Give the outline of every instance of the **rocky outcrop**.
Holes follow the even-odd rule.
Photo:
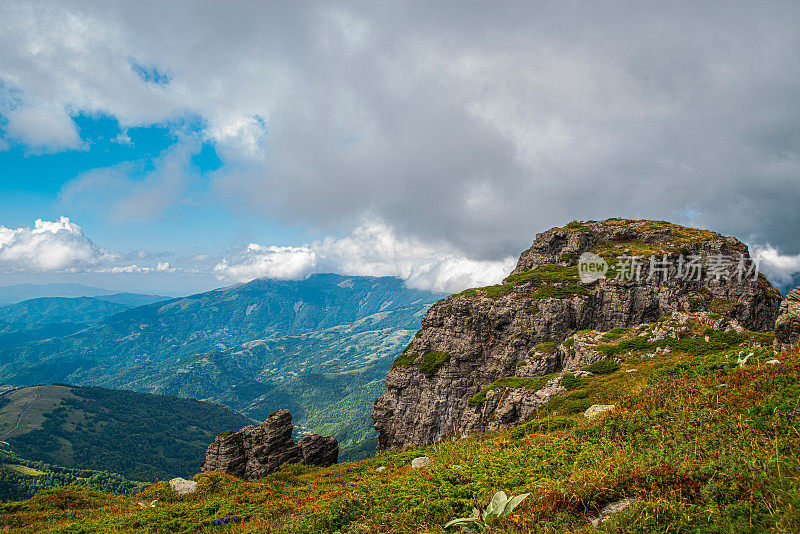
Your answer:
[[[454,433],[464,434],[516,424],[548,396],[530,381],[582,362],[579,350],[555,350],[553,346],[580,330],[593,329],[602,331],[652,322],[669,311],[703,311],[732,318],[747,329],[762,331],[773,329],[781,294],[761,275],[755,277],[746,271],[725,276],[713,276],[708,266],[717,257],[750,266],[748,247],[734,238],[707,231],[683,227],[664,222],[612,219],[600,222],[574,223],[539,234],[530,249],[523,252],[513,273],[499,285],[468,290],[446,298],[433,305],[422,320],[422,329],[397,359],[386,378],[386,391],[374,404],[372,417],[379,434],[379,450],[395,447],[427,445]],[[580,281],[578,261],[583,253],[591,253],[612,266],[605,277],[588,284]],[[699,279],[680,277],[690,257],[707,265]],[[641,277],[627,277],[621,260],[634,256],[642,258]],[[664,271],[648,280],[647,258],[664,259],[664,253],[670,261]],[[486,402],[469,402],[487,387]]]
[[[326,467],[334,464],[338,461],[339,447],[337,439],[332,437],[325,437],[317,434],[313,434],[302,438],[298,443],[302,451],[303,463],[322,467]]]
[[[800,342],[800,287],[796,287],[789,292],[779,308],[779,314],[775,324],[775,334],[774,345],[776,350],[785,350]]]
[[[250,480],[261,478],[276,471],[285,463],[311,463],[315,465],[324,465],[305,461],[304,448],[292,440],[293,425],[291,413],[287,410],[278,410],[272,414],[259,426],[247,426],[236,432],[230,431],[220,434],[207,449],[205,462],[201,472],[219,472]],[[325,462],[333,460],[329,465],[338,459],[338,443],[336,439],[318,436],[307,443],[310,459]]]

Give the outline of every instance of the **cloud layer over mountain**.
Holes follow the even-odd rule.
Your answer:
[[[226,164],[213,179],[213,196],[271,213],[290,223],[340,225],[371,212],[401,234],[444,240],[476,257],[497,259],[516,252],[531,239],[533,231],[576,218],[600,218],[611,215],[658,217],[698,224],[772,243],[791,253],[799,252],[800,155],[800,63],[797,59],[800,12],[794,2],[774,2],[753,8],[751,3],[680,2],[668,4],[511,2],[506,4],[402,2],[372,6],[347,2],[197,4],[189,2],[94,3],[44,1],[0,4],[0,90],[6,137],[25,144],[34,152],[80,148],[81,141],[71,117],[76,112],[109,114],[126,126],[161,123],[186,114],[203,118],[203,136],[214,141]],[[169,197],[150,196],[155,209]],[[72,191],[90,186],[85,177]],[[192,187],[172,180],[171,187]]]

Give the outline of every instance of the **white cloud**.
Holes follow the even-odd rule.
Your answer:
[[[787,255],[783,254],[776,248],[769,244],[762,246],[751,246],[752,255],[758,262],[759,270],[765,274],[772,282],[780,286],[785,286],[794,282],[793,275],[800,273],[800,254],[796,255]]]
[[[512,256],[499,261],[469,259],[445,243],[431,244],[416,239],[402,238],[384,224],[366,223],[358,227],[349,235],[341,238],[331,237],[300,247],[282,247],[251,244],[239,254],[219,262],[214,270],[219,279],[242,282],[258,277],[267,277],[285,279],[299,279],[316,272],[330,272],[347,275],[382,276],[395,276],[405,280],[409,287],[447,293],[459,291],[466,288],[497,283],[510,273],[516,263]]]
[[[316,263],[316,255],[309,247],[273,246],[266,246],[250,243],[245,250],[232,259],[223,258],[213,269],[220,279],[236,281],[246,281],[259,277],[266,277],[278,279],[300,279],[311,271]]]
[[[70,149],[80,149],[83,145],[75,124],[63,108],[48,109],[43,107],[33,107],[23,106],[6,112],[8,137],[21,142],[28,147],[29,151],[35,153],[46,153],[57,152]]]
[[[114,254],[97,246],[83,234],[81,227],[73,223],[66,217],[62,217],[57,221],[45,221],[37,219],[33,227],[9,228],[0,225],[0,271],[31,271],[38,272],[86,270],[116,259]]]

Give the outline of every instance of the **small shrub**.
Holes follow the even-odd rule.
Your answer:
[[[538,306],[533,306],[529,307],[524,310],[527,315],[533,315],[538,314],[539,310]]]
[[[589,380],[586,378],[581,378],[577,377],[572,373],[565,373],[562,377],[560,384],[568,391],[576,390],[584,387],[588,384]]]
[[[412,366],[419,355],[416,353],[411,353],[409,354],[402,354],[395,359],[391,367],[392,369],[398,366]]]
[[[228,436],[234,433],[234,431],[232,430],[227,430],[222,432],[217,435],[218,438],[223,438]]]
[[[594,404],[591,399],[581,399],[579,400],[575,400],[568,402],[564,405],[564,411],[571,414],[581,413],[585,412],[588,408]]]
[[[558,344],[553,342],[546,342],[535,345],[535,350],[538,352],[542,352],[546,354],[553,354],[557,353],[558,349]]]
[[[609,374],[617,371],[620,369],[620,365],[614,361],[608,360],[602,360],[585,366],[581,368],[586,371],[591,372],[594,374]]]
[[[429,378],[448,361],[450,356],[449,353],[444,352],[428,351],[423,356],[422,361],[419,369]]]

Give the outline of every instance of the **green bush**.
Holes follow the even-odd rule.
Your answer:
[[[578,399],[580,400],[575,400],[565,403],[564,410],[568,413],[572,414],[585,412],[588,408],[594,404],[590,399]]]
[[[541,352],[548,354],[555,354],[558,350],[558,344],[553,342],[545,342],[536,345],[535,348],[536,351]]]
[[[595,362],[582,367],[583,370],[590,372],[594,374],[609,374],[617,371],[620,369],[620,365],[614,361],[608,360],[600,360],[602,361]]]
[[[391,367],[392,369],[398,366],[412,366],[419,355],[416,353],[411,353],[409,354],[402,354],[395,359]]]
[[[584,387],[588,384],[589,380],[586,378],[581,378],[577,377],[572,373],[565,373],[562,377],[560,384],[568,391],[576,390]]]
[[[420,367],[420,371],[424,373],[429,378],[449,360],[450,354],[445,352],[427,351],[423,356]]]

